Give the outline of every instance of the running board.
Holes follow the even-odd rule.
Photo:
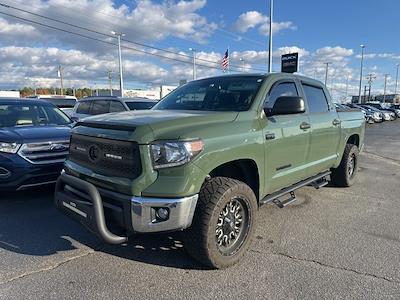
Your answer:
[[[282,208],[297,200],[294,194],[294,191],[305,186],[310,185],[318,189],[328,184],[328,181],[326,180],[326,176],[330,175],[332,171],[325,171],[309,178],[292,185],[288,187],[268,195],[260,201],[260,206],[270,202],[272,202],[278,206],[278,207]],[[290,197],[286,200],[282,201],[278,199],[290,193]]]
[[[283,208],[292,203],[296,201],[297,199],[293,191],[288,194],[290,194],[289,198],[283,201],[282,201],[278,198],[272,200],[272,202],[280,208]]]

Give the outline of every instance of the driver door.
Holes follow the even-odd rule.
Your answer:
[[[265,185],[268,194],[283,188],[307,178],[305,170],[306,166],[306,161],[309,150],[310,138],[310,122],[306,107],[306,112],[302,113],[286,115],[274,115],[267,118],[263,131],[265,139],[264,138],[266,180]],[[279,81],[273,85],[267,96],[263,107],[268,110],[272,109],[276,99],[282,96],[299,96],[298,88],[295,81]]]

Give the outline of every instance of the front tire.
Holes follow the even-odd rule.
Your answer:
[[[334,185],[340,187],[349,187],[354,183],[358,168],[358,164],[359,152],[358,147],[352,144],[347,144],[344,151],[340,165],[335,169],[332,170],[331,176],[331,180]]]
[[[228,267],[237,263],[246,252],[250,245],[255,229],[258,207],[256,197],[250,187],[243,182],[229,178],[223,177],[215,177],[206,182],[200,191],[198,203],[193,220],[192,226],[185,233],[185,247],[188,253],[197,261],[210,267],[220,269]]]

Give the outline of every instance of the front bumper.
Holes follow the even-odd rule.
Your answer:
[[[8,190],[13,191],[26,189],[32,187],[55,183],[63,167],[63,163],[60,163],[37,165],[32,164],[26,161],[17,154],[0,154],[0,190]]]
[[[128,234],[137,233],[149,233],[182,230],[189,227],[192,221],[198,198],[198,194],[187,197],[170,199],[164,198],[131,197],[126,195],[99,188],[88,182],[73,176],[64,173],[59,178],[57,182],[55,196],[55,204],[61,211],[73,219],[79,222],[96,234],[106,242],[112,244],[120,244],[126,242]],[[158,217],[156,211],[160,208],[165,208],[168,212],[168,218],[163,220]],[[122,229],[125,234],[115,234],[113,229]]]

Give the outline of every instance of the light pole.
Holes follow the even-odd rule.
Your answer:
[[[108,70],[107,73],[109,82],[110,96],[113,96],[112,85],[112,70]]]
[[[367,74],[369,75],[365,78],[368,80],[369,87],[368,98],[368,102],[372,99],[370,99],[371,97],[371,93],[372,83],[375,78],[376,80],[376,77],[372,74]]]
[[[60,65],[59,64],[58,71],[58,76],[60,79],[60,88],[61,86],[60,94],[63,95],[64,93],[63,94],[64,89],[63,84],[63,67]]]
[[[361,49],[361,57],[360,74],[359,91],[359,103],[361,103],[361,95],[362,79],[363,67],[364,51],[365,45],[362,44],[360,45]]]
[[[126,35],[120,32],[111,31],[111,33],[117,37],[118,41],[119,60],[119,66],[120,84],[120,92],[122,98],[124,94],[123,75],[122,62],[121,43],[121,37],[125,36]]]
[[[242,63],[242,71],[245,72],[245,59],[244,58],[240,58],[240,60]]]
[[[269,52],[268,63],[268,72],[271,73],[272,73],[272,61],[273,63],[272,56],[272,39],[273,33],[272,29],[273,23],[273,0],[270,0],[270,4],[269,21],[269,49],[268,54]]]
[[[387,83],[387,79],[390,74],[384,74],[384,92],[383,99],[383,103],[386,103],[386,91]]]
[[[190,51],[192,51],[193,61],[193,80],[196,80],[196,49],[192,48],[189,48]]]
[[[395,88],[394,94],[396,95],[397,91],[398,79],[399,68],[400,64],[399,63],[395,66],[397,67],[396,71],[396,75]]]
[[[325,86],[327,86],[328,78],[328,74],[329,64],[332,64],[330,62],[326,62],[325,65],[326,65],[325,80]]]

